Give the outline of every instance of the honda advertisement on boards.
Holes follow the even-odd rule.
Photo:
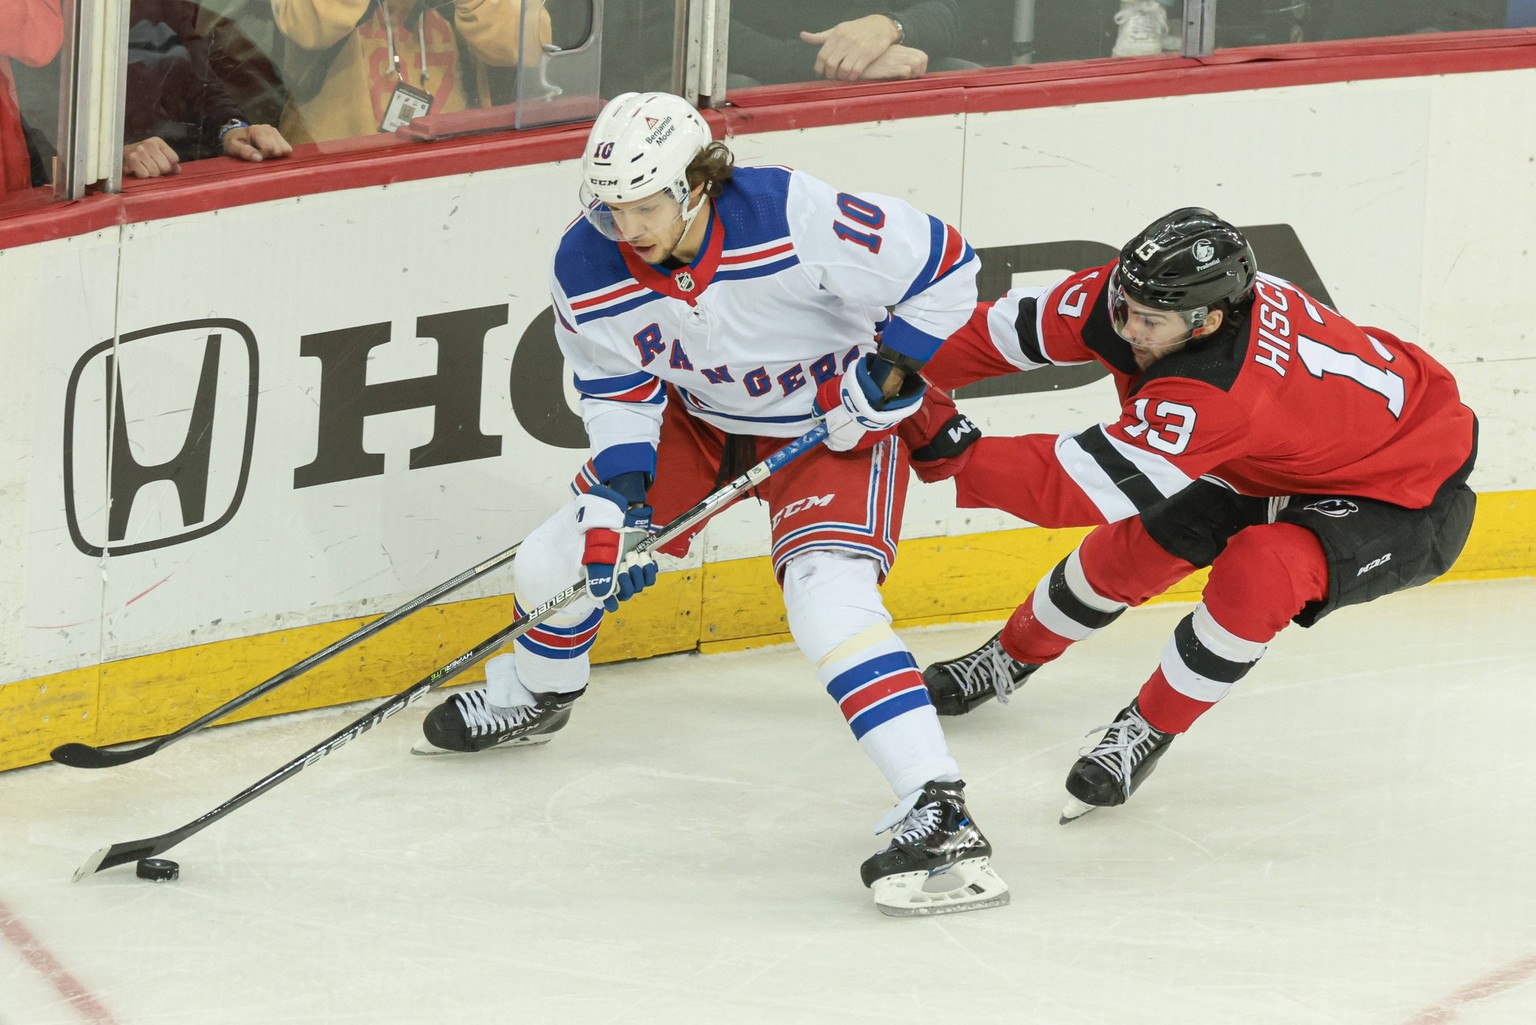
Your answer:
[[[7,313],[0,499],[0,584],[23,601],[0,616],[1,684],[78,665],[361,615],[388,607],[523,536],[562,500],[586,449],[573,391],[553,340],[545,280],[556,241],[577,207],[572,166],[552,163],[279,201],[144,224],[0,253],[0,270],[39,286]],[[1247,232],[1264,267],[1364,320],[1421,340],[1452,366],[1485,425],[1484,469],[1509,488],[1531,487],[1531,459],[1498,442],[1506,382],[1488,367],[1515,353],[1513,335],[1449,330],[1442,304],[1517,286],[1482,267],[1463,279],[1433,239],[1452,230],[1426,213],[1440,180],[1431,156],[1460,159],[1404,113],[1419,101],[1390,82],[1336,87],[1331,108],[1297,95],[1275,97],[1267,131],[1278,140],[1306,130],[1372,132],[1371,144],[1346,152],[1279,146],[1261,167],[1196,129],[1221,112],[1221,95],[883,123],[858,153],[825,142],[850,126],[739,137],[735,146],[742,163],[788,163],[852,186],[901,195],[960,226],[982,257],[981,297],[1106,260],[1152,215],[1189,202],[1209,206]],[[1045,372],[986,383],[959,398],[986,431],[1067,430],[1093,416],[1097,373]],[[949,488],[915,486],[907,517],[909,537],[1017,527],[1001,514],[956,516]],[[1123,142],[1150,111],[1183,141],[1170,160],[1131,162]],[[763,555],[767,536],[730,513],[712,527],[709,559]],[[1497,225],[1493,196],[1463,197],[1462,217]],[[1481,144],[1488,165],[1501,162],[1496,132]],[[507,574],[463,596],[506,591]]]

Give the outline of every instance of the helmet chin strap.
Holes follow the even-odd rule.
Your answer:
[[[697,200],[691,207],[687,205],[688,201],[692,196],[691,192],[684,194],[681,217],[683,228],[683,235],[686,235],[698,213],[707,205],[708,195],[702,188],[698,194]]]

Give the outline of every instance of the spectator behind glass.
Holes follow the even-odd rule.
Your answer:
[[[452,112],[486,104],[490,89],[482,65],[508,67],[541,61],[543,45],[550,42],[550,20],[541,0],[440,0],[432,5],[420,0],[272,0],[277,25],[288,44],[281,68],[290,97],[281,122],[283,134],[295,143],[324,142],[392,131],[421,115]],[[523,5],[529,6],[529,38],[519,41]]]
[[[1333,0],[1222,0],[1215,21],[1214,44],[1217,49],[1236,47],[1295,43],[1326,37],[1326,27],[1334,5]],[[1123,0],[1113,19],[1118,32],[1111,54],[1117,57],[1177,53],[1182,50],[1183,10],[1179,0]],[[1356,9],[1372,5],[1354,5]]]
[[[977,64],[953,56],[961,48],[961,16],[959,0],[925,0],[903,7],[893,7],[888,0],[737,0],[732,4],[728,59],[734,87],[816,80],[863,81],[917,78],[927,72],[978,68]]]
[[[200,8],[187,0],[131,0],[126,95],[124,173],[141,179],[177,173],[180,162],[224,155],[252,162],[287,156],[292,147],[272,125],[251,125],[212,69],[211,43],[197,28]]]
[[[1118,29],[1111,55],[1116,57],[1143,56],[1167,52],[1180,52],[1183,40],[1176,29],[1170,29],[1170,16],[1175,6],[1174,0],[1122,0],[1120,7],[1114,16],[1114,22]]]
[[[32,181],[31,165],[23,132],[19,106],[10,71],[10,57],[34,67],[43,66],[54,58],[62,42],[62,25],[59,0],[0,0],[0,194],[31,188]]]

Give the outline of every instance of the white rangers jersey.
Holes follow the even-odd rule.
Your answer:
[[[886,345],[919,361],[930,358],[945,338],[963,325],[976,304],[977,256],[956,229],[893,197],[838,192],[810,175],[779,167],[740,167],[712,207],[700,252],[689,266],[670,270],[645,263],[626,245],[605,238],[583,218],[565,230],[550,275],[557,339],[575,379],[599,481],[633,470],[652,473],[668,384],[689,413],[730,434],[795,437],[812,428],[812,404],[819,383],[838,376],[859,354],[874,348],[877,332]]]

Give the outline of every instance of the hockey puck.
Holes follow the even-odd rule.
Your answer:
[[[140,878],[160,882],[176,880],[179,876],[179,864],[173,860],[153,858],[146,858],[137,862],[136,875]]]

